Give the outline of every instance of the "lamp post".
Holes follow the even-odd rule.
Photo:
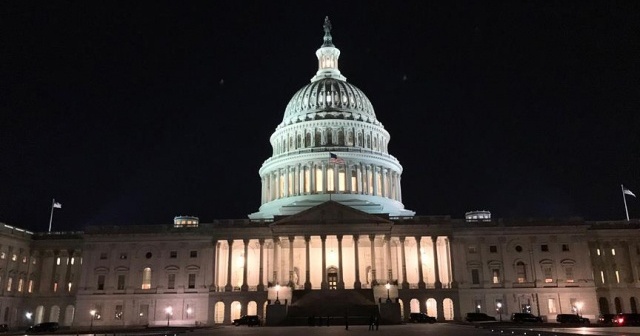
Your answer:
[[[27,320],[27,322],[30,326],[31,324],[32,313],[30,312],[25,312],[25,316]]]
[[[92,330],[93,324],[95,317],[95,316],[97,312],[95,309],[91,309],[93,310],[90,310],[91,319],[90,324],[90,330]]]
[[[275,288],[276,292],[276,299],[274,303],[276,304],[280,304],[279,298],[279,294],[280,286],[279,284],[276,284]]]
[[[499,321],[502,322],[502,304],[503,303],[499,302],[495,305],[497,305],[497,310],[499,314]]]
[[[386,302],[389,303],[391,302],[390,295],[390,288],[391,286],[388,282],[385,286],[385,287],[387,291],[387,297]]]
[[[170,326],[170,318],[172,315],[172,308],[173,307],[169,306],[165,308],[165,311],[167,319],[167,326]]]

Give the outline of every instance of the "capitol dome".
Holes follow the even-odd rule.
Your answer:
[[[310,83],[299,90],[289,102],[286,108],[282,123],[278,126],[279,128],[299,122],[314,120],[333,119],[339,119],[356,120],[379,125],[372,104],[363,92],[355,86],[345,81],[330,77],[317,80]]]
[[[277,127],[269,139],[273,149],[272,156],[265,161],[259,171],[262,185],[261,205],[259,211],[248,215],[253,220],[269,220],[277,216],[294,214],[330,200],[373,214],[387,214],[394,217],[413,216],[415,212],[405,209],[402,203],[401,180],[402,167],[397,159],[388,153],[389,134],[377,118],[371,103],[365,94],[355,86],[347,82],[337,66],[341,50],[333,46],[330,21],[326,18],[324,28],[324,44],[315,52],[318,59],[318,70],[309,83],[295,93],[287,105],[282,122]]]

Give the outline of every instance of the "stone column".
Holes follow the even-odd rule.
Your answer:
[[[288,237],[289,241],[289,286],[291,289],[295,289],[294,276],[294,268],[293,264],[294,256],[294,249],[293,251],[295,236],[290,236]]]
[[[336,164],[338,163],[334,164],[334,193],[336,193],[340,191],[339,188],[339,168],[340,168],[338,164]]]
[[[392,263],[391,252],[391,247],[390,245],[391,239],[390,235],[386,235],[385,237],[386,251],[385,263],[387,263],[387,283],[391,283],[393,279]]]
[[[279,267],[278,268],[279,262],[278,254],[279,250],[278,248],[279,242],[279,238],[274,236],[273,241],[273,250],[274,248],[273,255],[273,285],[279,284],[279,277],[278,273]]]
[[[338,242],[339,262],[339,269],[338,276],[339,274],[338,283],[338,289],[343,289],[345,288],[344,284],[343,273],[344,273],[343,268],[343,264],[342,243],[343,236],[339,235],[337,236]]]
[[[212,291],[216,291],[217,281],[216,275],[217,273],[218,261],[217,263],[218,250],[217,246],[218,244],[217,240],[213,239],[212,241],[213,249],[213,254],[211,259],[212,267],[212,271],[211,269],[212,275],[212,279],[211,283],[209,287],[211,292]]]
[[[401,202],[402,202],[402,198],[401,185],[401,177],[402,176],[398,175],[398,201]]]
[[[458,284],[454,276],[455,269],[454,266],[454,261],[452,257],[451,259],[451,248],[452,248],[451,244],[453,240],[453,236],[448,236],[446,239],[446,245],[447,255],[449,274],[449,280],[451,283],[451,288],[457,288]]]
[[[417,256],[418,268],[418,279],[419,277],[418,288],[422,289],[426,288],[423,276],[423,269],[422,264],[423,264],[421,256],[421,236],[417,236],[415,237],[416,243]]]
[[[241,287],[241,291],[248,291],[247,275],[248,267],[248,247],[250,240],[248,239],[244,239],[243,241],[244,245],[243,264],[243,283]]]
[[[312,161],[310,164],[310,194],[312,194],[316,192],[315,179],[316,179],[315,175],[316,173],[314,165]]]
[[[298,196],[296,195],[300,195],[300,164],[298,163],[294,168],[294,176],[293,180],[294,184],[293,191],[293,195]]]
[[[323,162],[321,163],[322,169],[322,174],[323,178],[322,185],[322,191],[323,193],[327,193],[327,188],[328,184],[327,177],[327,166],[325,162]]]
[[[372,286],[377,285],[376,265],[375,248],[375,235],[369,235],[369,238],[371,246],[370,250],[371,254],[371,267],[372,277],[371,282]]]
[[[322,278],[321,289],[325,290],[328,289],[326,266],[326,235],[321,235],[322,249]]]
[[[232,269],[232,257],[233,245],[234,241],[232,240],[227,240],[228,246],[228,255],[227,276],[227,282],[224,290],[229,292],[233,290],[232,283],[231,285]]]
[[[371,169],[373,185],[372,195],[380,196],[378,194],[378,170],[376,166],[375,165],[371,165]]]
[[[290,179],[290,175],[291,171],[290,166],[287,166],[284,170],[285,174],[284,185],[284,193],[283,197],[289,197],[290,195],[289,190],[290,192],[290,184],[289,186]]]
[[[385,168],[381,167],[380,169],[381,183],[381,195],[379,196],[386,197],[387,197],[387,193],[386,192],[388,187],[386,184],[386,174],[387,170]]]
[[[51,280],[51,282],[49,285],[49,289],[52,293],[56,282],[60,282],[58,281],[60,280],[56,278],[57,262],[57,258],[60,257],[60,251],[58,250],[54,250],[53,253]],[[10,259],[12,252],[12,248],[10,248],[7,256],[7,260],[11,260]],[[7,278],[5,275],[5,279]],[[105,287],[106,289],[106,285],[105,283]],[[109,256],[112,257],[114,256]]]
[[[352,166],[348,163],[346,163],[345,166],[345,184],[346,192],[349,193],[353,193],[352,184],[352,180],[351,182],[352,176]]]
[[[259,280],[257,288],[258,291],[263,291],[264,289],[264,261],[264,245],[265,241],[262,237],[259,240],[260,251],[259,249]]]
[[[409,288],[409,284],[407,280],[406,258],[405,249],[405,238],[406,237],[402,236],[400,237],[401,249],[402,269],[402,279],[403,277],[402,287],[403,289],[407,289]]]
[[[356,185],[358,195],[363,193],[362,184],[362,173],[361,166],[362,165],[358,164],[355,166],[356,172]]]
[[[359,240],[359,235],[353,235],[354,245],[355,266],[355,277],[354,288],[356,289],[360,289],[361,287],[360,275],[359,266],[359,252],[358,248]]]
[[[64,292],[70,292],[70,289],[68,285],[70,281],[71,271],[71,266],[72,266],[70,261],[74,256],[74,251],[73,249],[69,249],[68,251],[67,249],[67,260],[65,274],[65,280],[63,285],[64,287]],[[20,257],[18,261],[19,263],[20,261]],[[19,279],[16,280],[19,281]]]
[[[214,268],[214,278],[213,282],[215,291],[219,291],[220,283],[220,278],[219,280],[221,269],[220,270],[221,260],[221,242],[219,241],[215,241],[215,255],[213,260],[215,260],[214,263],[215,263]]]
[[[305,239],[306,259],[305,264],[306,262],[305,269],[305,290],[310,290],[312,287],[310,280],[310,241],[311,237],[309,236],[305,236],[304,239]]]
[[[437,249],[437,236],[431,236],[432,243],[433,249],[433,256],[435,279],[435,288],[442,288],[442,284],[440,279],[439,270],[439,261]]]

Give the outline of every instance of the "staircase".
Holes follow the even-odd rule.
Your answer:
[[[370,316],[378,313],[378,307],[374,300],[373,291],[370,289],[350,289],[348,290],[294,290],[292,294],[292,302],[288,308],[287,317],[285,324],[290,325],[310,325],[312,320],[317,325],[321,319],[323,325],[327,325],[327,317],[330,324],[345,324],[344,318],[348,315],[350,324],[368,324]]]

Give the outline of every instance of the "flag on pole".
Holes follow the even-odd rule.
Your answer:
[[[623,188],[623,193],[627,195],[632,195],[630,196],[636,197],[636,195],[631,191],[629,189]]]
[[[335,154],[333,153],[329,153],[330,155],[329,163],[342,164],[344,164],[345,163],[344,159],[340,158]]]
[[[53,204],[53,208],[62,208],[62,207],[61,203],[57,202],[54,202]]]

